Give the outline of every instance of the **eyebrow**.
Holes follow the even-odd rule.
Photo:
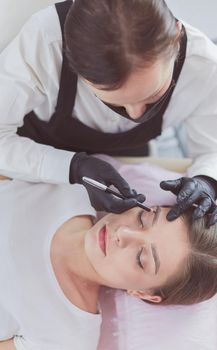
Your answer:
[[[156,210],[155,210],[153,219],[152,224],[152,226],[155,225],[158,220],[161,210],[160,206],[157,206]]]
[[[157,252],[156,246],[153,244],[151,244],[151,248],[152,254],[154,260],[155,266],[155,275],[157,274],[160,267],[160,261],[159,256]]]

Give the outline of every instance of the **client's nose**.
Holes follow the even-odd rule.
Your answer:
[[[117,234],[117,238],[118,244],[120,248],[124,248],[130,245],[137,245],[139,241],[140,242],[144,240],[140,231],[138,230],[132,229],[126,226],[120,226],[116,233]]]

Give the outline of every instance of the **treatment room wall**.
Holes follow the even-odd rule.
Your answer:
[[[39,10],[56,2],[61,2],[61,0],[4,0],[0,0],[0,51],[8,44],[10,40],[12,40],[17,33],[18,33],[22,26],[31,15]]]
[[[62,1],[64,0],[0,0],[0,52],[16,34],[31,14],[53,3]],[[166,0],[175,15],[204,31],[211,39],[217,39],[217,0]]]
[[[168,5],[176,16],[194,26],[198,28],[202,31],[212,39],[217,40],[217,0],[166,0]]]

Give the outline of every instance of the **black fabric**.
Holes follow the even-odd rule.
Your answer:
[[[84,152],[79,152],[74,155],[71,162],[70,169],[70,175],[69,177],[70,183],[79,183],[84,185],[88,193],[92,206],[98,211],[105,211],[109,212],[120,213],[125,211],[136,206],[138,202],[144,202],[145,196],[141,194],[137,194],[135,190],[131,189],[129,185],[117,171],[108,163],[102,160],[92,156],[88,155]],[[106,191],[102,191],[84,181],[83,178],[84,176],[98,181],[102,184],[109,186],[113,185],[118,191],[121,195],[122,200],[112,195]]]
[[[77,85],[77,76],[73,73],[69,67],[65,53],[64,34],[64,25],[65,19],[72,2],[66,1],[55,5],[59,17],[63,38],[63,60],[58,98],[55,112],[52,116],[49,122],[41,121],[34,112],[29,113],[24,119],[24,125],[17,130],[18,135],[28,137],[37,142],[43,144],[50,145],[56,148],[76,152],[87,152],[88,154],[103,153],[114,156],[143,156],[148,154],[148,149],[147,142],[161,134],[162,128],[162,123],[163,115],[167,107],[175,87],[172,88],[168,97],[158,113],[147,121],[138,125],[134,128],[126,132],[108,133],[99,131],[87,126],[77,119],[72,117]],[[176,83],[179,77],[185,59],[187,38],[185,29],[180,48],[180,54],[174,69],[173,79]]]
[[[173,79],[172,80],[169,87],[161,98],[156,102],[152,104],[147,105],[146,108],[145,112],[139,117],[135,119],[131,118],[124,107],[119,107],[106,103],[102,101],[102,102],[114,111],[124,117],[138,124],[140,124],[146,122],[150,119],[151,119],[156,115],[163,112],[161,110],[166,108],[169,102],[171,95],[176,83]]]
[[[216,181],[206,176],[200,175],[192,178],[188,177],[182,177],[178,179],[174,180],[162,181],[159,186],[166,191],[170,191],[178,197],[176,203],[167,214],[167,218],[169,221],[173,221],[181,215],[187,210],[192,209],[193,211],[191,216],[193,220],[199,219],[207,214],[207,220],[206,224],[208,228],[209,227],[217,222],[217,206],[215,201],[216,199]]]

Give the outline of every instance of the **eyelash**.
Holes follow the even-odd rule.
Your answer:
[[[138,221],[140,225],[140,228],[144,228],[143,221],[142,220],[143,210],[141,210],[138,214]]]
[[[138,266],[142,269],[144,269],[142,263],[141,265],[141,260],[140,259],[143,249],[143,247],[142,247],[137,254],[136,259]]]

